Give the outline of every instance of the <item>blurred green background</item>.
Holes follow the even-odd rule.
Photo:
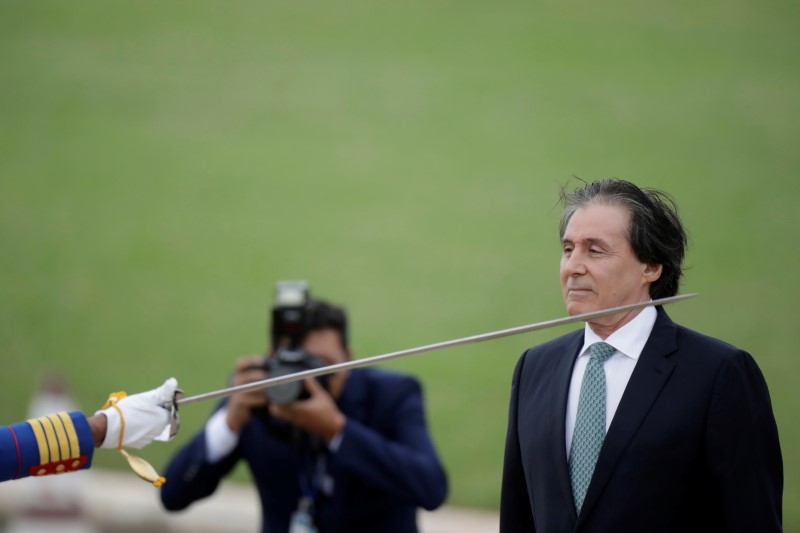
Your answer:
[[[22,420],[40,373],[55,366],[66,374],[86,410],[93,410],[114,390],[141,391],[174,374],[189,394],[221,387],[237,355],[263,351],[273,287],[279,279],[307,279],[315,294],[347,305],[356,355],[364,356],[563,316],[558,284],[557,191],[574,175],[589,179],[618,176],[674,194],[692,238],[684,289],[702,296],[669,309],[673,319],[753,352],[770,385],[785,457],[785,527],[800,532],[800,440],[797,348],[800,169],[800,38],[797,3],[735,0],[672,3],[369,1],[224,2],[77,1],[0,1],[0,355],[0,421]],[[418,375],[424,383],[431,429],[451,476],[451,504],[497,508],[509,386],[513,366],[524,348],[574,328],[563,328],[408,359],[389,365]],[[200,429],[212,405],[185,407],[181,442]],[[181,443],[151,446],[141,454],[160,467]],[[99,466],[123,468],[116,454],[98,453]]]

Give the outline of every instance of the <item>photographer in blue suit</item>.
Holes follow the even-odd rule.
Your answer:
[[[161,499],[167,510],[182,510],[196,500],[209,496],[239,460],[246,460],[255,481],[263,510],[263,532],[284,533],[293,528],[304,531],[335,532],[417,532],[417,507],[432,510],[443,503],[447,492],[446,476],[426,427],[421,389],[415,378],[376,369],[357,369],[330,375],[326,380],[305,379],[306,398],[280,404],[260,390],[235,395],[220,405],[201,432],[172,459],[164,475],[171,481],[162,488]],[[347,346],[346,316],[344,310],[316,299],[309,304],[301,343],[303,351],[330,365],[352,359]],[[238,360],[231,384],[237,385],[265,379],[271,371],[269,361],[262,357],[246,357]]]

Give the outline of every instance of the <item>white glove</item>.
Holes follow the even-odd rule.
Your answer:
[[[178,381],[174,378],[169,378],[162,386],[149,391],[124,397],[116,402],[116,406],[121,410],[124,420],[123,445],[134,448],[143,448],[154,440],[167,441],[174,437],[173,426],[173,419],[177,423],[177,414],[173,406],[173,400]],[[117,448],[119,444],[121,425],[120,415],[115,407],[111,406],[94,413],[106,415],[107,421],[107,430],[101,448]]]

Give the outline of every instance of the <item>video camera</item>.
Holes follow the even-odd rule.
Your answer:
[[[310,301],[308,283],[304,281],[279,281],[276,286],[274,303],[272,309],[272,320],[270,334],[273,355],[265,360],[264,369],[270,377],[276,377],[325,366],[320,358],[303,350],[302,342],[307,332],[309,312],[314,303]],[[277,404],[285,404],[310,397],[302,380],[280,385],[265,389],[270,400]],[[324,388],[328,389],[329,376],[325,375],[316,378]]]

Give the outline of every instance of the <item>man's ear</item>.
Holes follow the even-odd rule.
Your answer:
[[[646,263],[642,273],[645,281],[652,283],[659,279],[661,275],[663,269],[663,265],[659,264],[652,264]]]

